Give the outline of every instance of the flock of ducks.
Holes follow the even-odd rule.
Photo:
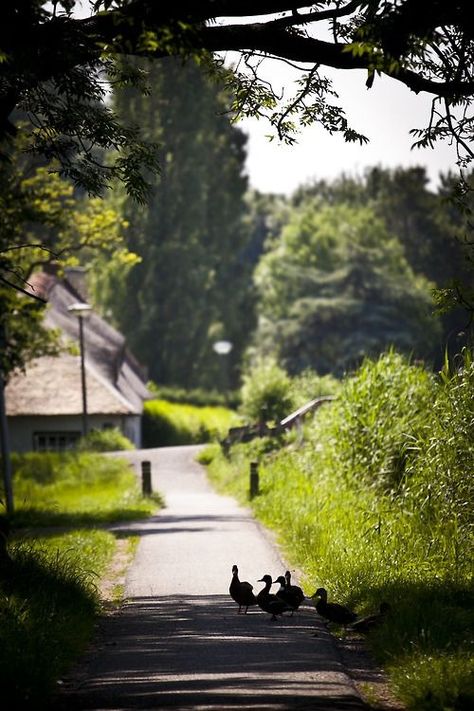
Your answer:
[[[364,634],[379,626],[386,618],[390,610],[390,605],[385,602],[381,603],[379,612],[362,618],[358,617],[357,613],[340,604],[328,601],[327,591],[323,588],[318,588],[314,594],[307,598],[300,587],[291,583],[291,573],[287,570],[284,576],[278,576],[275,581],[268,573],[258,581],[265,584],[256,596],[253,591],[253,587],[248,581],[240,581],[237,564],[232,566],[232,578],[229,589],[230,596],[239,605],[238,614],[247,612],[248,608],[252,606],[258,606],[265,612],[270,614],[272,620],[276,620],[278,615],[289,612],[293,615],[304,600],[309,599],[319,614],[328,621],[351,629]],[[270,592],[272,584],[279,584],[279,590],[274,594]]]

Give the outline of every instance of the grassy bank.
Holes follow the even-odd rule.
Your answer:
[[[157,499],[142,499],[135,476],[123,460],[98,455],[73,453],[65,455],[49,454],[28,454],[14,457],[14,486],[16,510],[11,522],[12,529],[8,540],[6,556],[0,556],[0,681],[3,701],[10,708],[46,709],[59,680],[90,641],[96,618],[101,611],[100,583],[116,551],[117,541],[115,535],[104,528],[108,522],[145,517],[158,507]]]
[[[143,499],[135,474],[124,459],[103,456],[95,453],[30,453],[13,457],[13,478],[15,494],[15,513],[11,522],[15,527],[62,526],[78,526],[106,524],[115,521],[130,520],[147,516],[156,506],[157,499]]]
[[[362,614],[376,610],[383,599],[391,604],[393,613],[384,626],[370,634],[368,641],[374,655],[387,670],[396,693],[410,709],[436,711],[471,709],[474,703],[473,493],[474,369],[468,358],[460,370],[434,378],[421,367],[411,365],[395,354],[389,354],[376,363],[367,362],[355,376],[346,380],[336,402],[321,409],[307,428],[303,446],[293,437],[282,447],[265,440],[234,447],[228,460],[216,449],[207,453],[210,475],[218,486],[246,501],[248,488],[248,461],[259,460],[261,493],[251,504],[260,520],[277,532],[290,560],[305,571],[304,586],[308,595],[321,585],[328,590],[330,598],[347,604]]]

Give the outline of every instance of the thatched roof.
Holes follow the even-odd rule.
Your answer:
[[[150,394],[146,387],[146,374],[126,346],[124,336],[111,326],[95,312],[84,323],[85,358],[87,377],[88,409],[90,413],[112,414],[141,413],[144,400],[149,398]],[[79,357],[64,353],[56,358],[48,357],[40,358],[29,364],[26,374],[16,373],[6,387],[7,415],[54,414],[72,414],[82,412],[82,395]],[[84,301],[84,297],[72,280],[60,279],[54,274],[42,272],[34,275],[30,281],[35,293],[49,301],[44,323],[47,327],[60,329],[65,343],[79,341],[79,323],[77,317],[68,311],[68,307],[79,301]]]
[[[43,415],[73,415],[82,413],[82,393],[80,357],[62,353],[59,357],[41,357],[30,363],[25,374],[17,374],[11,378],[6,388],[6,401],[8,416]],[[142,408],[136,408],[129,402],[88,363],[86,367],[87,409],[89,414],[139,414]]]

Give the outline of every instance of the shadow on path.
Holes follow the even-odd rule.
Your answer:
[[[238,615],[236,606],[227,595],[204,595],[183,597],[174,596],[135,598],[127,603],[117,615],[104,619],[97,648],[90,652],[76,675],[67,681],[53,709],[155,709],[256,709],[265,710],[302,709],[351,711],[365,709],[363,703],[348,682],[344,669],[334,658],[333,641],[310,608],[303,608],[294,616],[282,617],[276,623],[257,608],[251,608],[247,615]]]

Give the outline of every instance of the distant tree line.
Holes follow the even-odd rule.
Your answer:
[[[445,349],[454,354],[468,341],[469,312],[462,308],[444,309],[443,295],[457,282],[467,285],[473,280],[465,236],[467,219],[450,199],[456,181],[454,176],[441,176],[437,191],[430,190],[424,167],[391,170],[375,167],[360,178],[342,177],[331,183],[322,181],[300,189],[287,201],[265,200],[263,195],[257,198],[259,217],[257,232],[261,241],[261,224],[268,224],[264,253],[256,268],[258,326],[254,336],[252,350],[254,357],[276,353],[280,362],[293,374],[310,367],[320,373],[340,374],[357,366],[365,355],[376,355],[391,345],[437,368],[442,364]]]

